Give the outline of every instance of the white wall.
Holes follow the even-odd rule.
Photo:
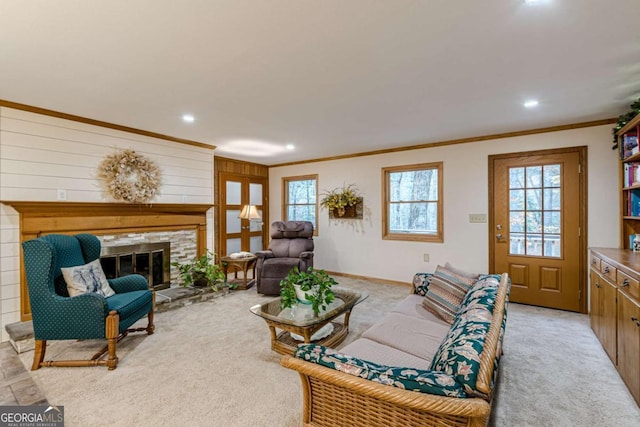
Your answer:
[[[97,167],[104,157],[118,149],[130,148],[156,162],[163,173],[163,183],[159,195],[152,201],[156,203],[176,203],[213,204],[213,150],[115,130],[4,107],[0,107],[0,201],[57,201],[57,189],[67,190],[67,200],[74,202],[114,202],[111,198],[104,194],[96,172]],[[0,204],[0,323],[3,342],[8,339],[4,325],[20,321],[19,217],[17,212],[8,205]],[[208,213],[207,244],[210,249],[214,247],[213,215],[211,209]]]
[[[409,282],[416,271],[430,272],[447,261],[468,271],[483,272],[488,271],[488,224],[468,222],[469,213],[488,213],[488,155],[524,151],[579,146],[588,146],[588,245],[617,247],[619,238],[618,162],[616,152],[611,150],[611,125],[587,128],[408,151],[322,162],[270,168],[270,217],[272,221],[280,220],[282,198],[281,181],[283,177],[318,173],[318,188],[322,191],[353,183],[360,189],[364,198],[365,211],[364,220],[329,220],[327,211],[320,208],[314,262],[314,266],[331,271],[397,281]],[[444,243],[432,243],[382,240],[381,167],[442,161],[444,165]],[[423,253],[430,254],[430,263],[423,262]]]

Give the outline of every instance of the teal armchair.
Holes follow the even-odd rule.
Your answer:
[[[95,236],[88,234],[80,234],[73,236],[51,234],[35,239],[23,242],[24,265],[31,306],[35,343],[35,349],[32,370],[36,370],[43,366],[89,366],[106,365],[110,371],[116,368],[118,361],[116,350],[117,343],[130,332],[146,331],[150,336],[154,331],[153,317],[155,302],[155,294],[149,287],[146,279],[139,275],[129,275],[107,281],[115,294],[108,297],[92,292],[70,297],[61,269],[68,267],[82,266],[100,257],[100,242]],[[107,339],[107,344],[89,360],[66,360],[44,361],[47,340],[96,339]],[[144,316],[148,317],[148,326],[130,330],[131,326]],[[101,358],[108,352],[107,361]]]

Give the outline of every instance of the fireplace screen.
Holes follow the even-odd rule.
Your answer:
[[[101,252],[101,264],[107,278],[111,279],[124,276],[131,274],[139,274],[145,277],[151,286],[157,290],[170,287],[170,242],[160,242],[158,243],[143,243],[131,245],[113,246],[103,246]]]

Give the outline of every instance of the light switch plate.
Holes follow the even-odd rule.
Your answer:
[[[486,223],[487,221],[487,214],[469,214],[469,222],[472,223]]]

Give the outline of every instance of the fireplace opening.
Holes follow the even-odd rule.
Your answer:
[[[140,244],[113,246],[103,246],[101,249],[101,264],[107,278],[111,279],[124,276],[131,274],[140,274],[146,278],[150,286],[157,290],[170,287],[170,252],[171,246],[170,242],[145,243]]]

